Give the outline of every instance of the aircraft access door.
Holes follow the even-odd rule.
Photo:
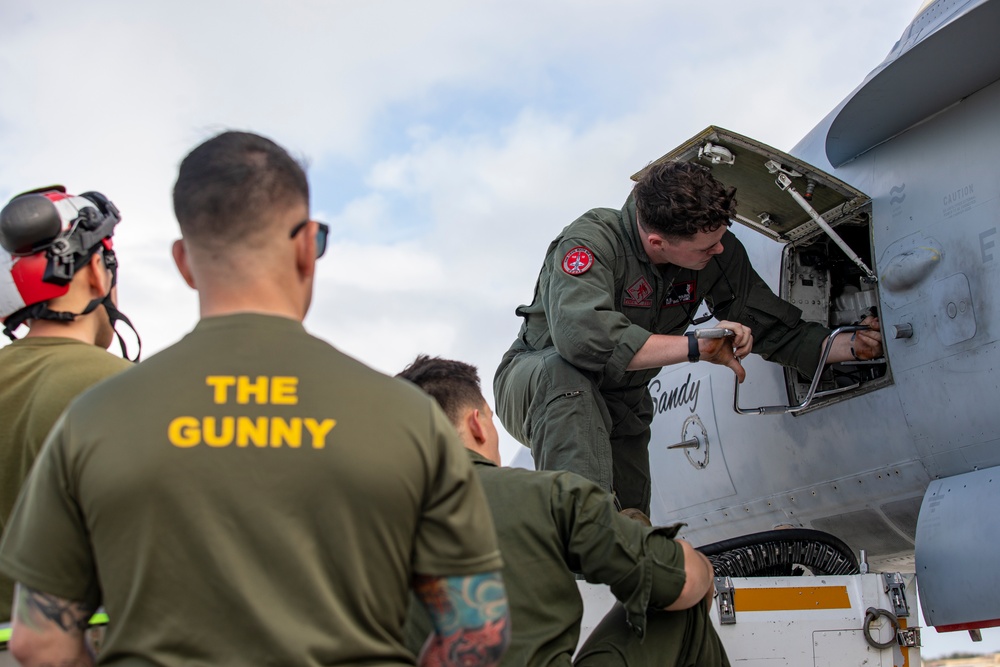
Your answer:
[[[737,189],[737,222],[783,245],[778,295],[800,309],[805,320],[819,323],[831,329],[846,327],[846,334],[867,315],[880,312],[872,238],[870,197],[846,183],[794,157],[746,137],[721,128],[710,127],[652,164],[674,161],[694,162],[710,170],[716,179]],[[797,409],[760,409],[759,414],[774,412],[802,413],[885,386],[893,382],[887,359],[868,361],[853,361],[828,365],[818,378],[808,378],[791,369],[784,369],[788,407]],[[737,397],[738,402],[759,405],[760,396]],[[645,170],[632,176],[637,180]],[[751,409],[740,414],[756,413]]]

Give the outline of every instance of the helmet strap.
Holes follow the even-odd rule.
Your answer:
[[[141,339],[138,333],[128,317],[121,313],[113,303],[109,295],[102,301],[112,326],[118,339],[123,358],[133,362],[139,362],[141,354]],[[130,358],[128,354],[128,350],[124,339],[117,328],[117,324],[120,320],[131,329],[136,339],[137,345],[136,354],[134,358]]]
[[[43,319],[66,322],[70,322],[74,320],[77,315],[73,313],[61,311],[54,311],[48,308],[44,301],[22,309],[8,316],[4,322],[4,326],[3,333],[11,340],[17,340],[17,336],[13,333],[27,320]]]
[[[135,362],[139,361],[141,353],[141,339],[128,317],[119,311],[112,301],[111,292],[117,281],[117,264],[113,252],[105,248],[104,253],[105,264],[112,272],[111,286],[104,297],[92,299],[81,313],[76,314],[64,311],[52,311],[45,302],[35,304],[14,313],[5,320],[3,333],[12,340],[16,340],[15,330],[27,320],[40,319],[68,322],[75,320],[79,316],[86,315],[94,311],[99,306],[103,304],[115,335],[118,339],[123,358]],[[117,329],[117,321],[124,322],[134,333],[137,343],[137,349],[135,358],[129,358],[126,342]]]
[[[119,342],[123,358],[133,362],[139,362],[141,354],[141,339],[136,329],[127,316],[117,309],[111,298],[111,291],[117,283],[117,262],[113,251],[105,248],[103,255],[106,267],[111,271],[112,275],[111,285],[106,295],[102,298],[91,300],[80,315],[87,315],[100,305],[104,306],[111,325]],[[129,358],[126,342],[117,328],[118,321],[124,322],[132,330],[137,342],[137,349],[135,358]]]

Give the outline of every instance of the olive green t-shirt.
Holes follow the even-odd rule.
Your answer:
[[[46,436],[58,417],[73,398],[100,380],[129,368],[133,364],[94,345],[73,339],[57,337],[37,337],[17,340],[0,349],[0,533],[3,532],[21,486]],[[0,622],[7,622],[10,618],[14,582],[0,574]]]
[[[104,604],[112,621],[99,662],[109,665],[133,656],[161,665],[348,665],[413,665],[400,637],[413,574],[459,576],[499,570],[501,566],[489,510],[457,435],[434,401],[409,384],[378,373],[306,333],[299,322],[279,317],[244,314],[204,319],[184,340],[73,402],[40,453],[0,550],[0,568],[22,583],[60,597]]]

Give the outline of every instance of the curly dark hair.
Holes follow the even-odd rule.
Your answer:
[[[708,169],[699,165],[683,162],[666,162],[650,166],[634,186],[633,193],[640,225],[648,232],[658,233],[668,237],[690,237],[700,232],[713,232],[723,225],[728,226],[736,211],[735,188],[726,186],[714,178]]]
[[[396,376],[412,382],[435,399],[452,423],[457,423],[466,408],[480,408],[485,402],[480,386],[480,381],[476,367],[460,361],[449,360],[420,354],[415,360]]]

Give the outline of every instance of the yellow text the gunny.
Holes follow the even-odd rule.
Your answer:
[[[304,445],[313,449],[324,449],[328,435],[336,424],[336,420],[330,418],[263,416],[178,416],[169,423],[167,433],[169,442],[178,448],[190,448],[203,444],[216,449],[231,446],[265,448],[299,448]],[[213,404],[293,406],[298,404],[298,378],[287,376],[230,376],[214,375],[206,377],[205,384],[210,389]]]

